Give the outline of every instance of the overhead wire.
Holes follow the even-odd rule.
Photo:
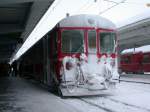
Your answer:
[[[127,0],[123,0],[120,2],[116,2],[115,5],[112,6],[99,13],[100,16],[102,14],[113,8],[126,1]]]
[[[90,1],[92,0],[88,0],[83,6],[76,11],[76,13],[77,13],[83,10],[84,9],[90,8],[92,5]]]
[[[127,4],[138,5],[145,4],[149,4],[145,2],[129,2],[125,1],[121,3]],[[113,3],[117,3],[116,4],[120,2],[116,2],[112,0],[104,0],[104,1]]]
[[[119,3],[111,0],[110,0],[102,0],[107,2],[116,3],[116,4]]]
[[[140,5],[141,5],[141,3],[129,2],[125,2],[128,0],[122,0],[121,2],[117,2],[110,0],[104,0],[102,1],[112,2],[110,3],[114,3],[116,4],[112,6],[99,13],[99,15],[100,15],[115,7],[123,3],[125,3],[137,5],[137,4]]]

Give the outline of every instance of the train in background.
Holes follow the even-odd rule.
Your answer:
[[[92,95],[96,95],[100,94],[104,91],[109,89],[116,84],[116,80],[114,80],[119,78],[118,70],[117,55],[117,45],[116,28],[114,24],[110,21],[97,15],[84,15],[80,15],[70,16],[60,21],[51,31],[46,34],[44,38],[48,37],[47,41],[48,45],[47,51],[47,57],[48,61],[47,62],[49,70],[49,75],[43,78],[47,78],[47,80],[51,79],[48,85],[53,86],[52,88],[56,89],[62,96],[75,96]],[[42,60],[39,65],[36,59],[32,67],[33,67],[32,72],[36,72],[35,77],[37,77],[38,71],[44,71],[44,67],[42,65]],[[37,56],[42,55],[41,50],[36,50],[37,54],[31,51],[30,53],[34,54],[29,62],[25,61],[21,68],[24,69],[24,65],[26,64],[29,66],[32,64],[28,64]],[[39,78],[41,77],[43,72],[40,73]],[[36,66],[39,67],[41,68],[36,68]]]
[[[147,46],[141,46],[143,47],[129,49],[125,50],[121,53],[121,57],[120,68],[122,72],[129,73],[140,74],[144,74],[146,72],[150,72],[150,45],[145,45]]]

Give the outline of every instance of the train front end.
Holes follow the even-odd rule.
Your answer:
[[[117,60],[117,42],[116,33],[114,29],[110,28],[110,22],[108,25],[107,21],[102,18],[95,16],[79,15],[81,16],[74,16],[62,22],[59,32],[59,45],[58,47],[59,51],[58,55],[61,65],[59,69],[61,71],[59,72],[60,82],[59,87],[63,96],[77,96],[92,95],[96,95],[103,94],[114,87],[116,83],[116,80],[119,78]],[[73,22],[75,24],[70,26],[69,26],[69,22]],[[65,21],[68,26],[63,26]],[[82,27],[80,26],[82,23]]]

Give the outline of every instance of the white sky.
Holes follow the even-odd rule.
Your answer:
[[[119,5],[104,13],[101,15],[107,18],[111,18],[109,19],[112,20],[118,27],[119,25],[119,24],[124,22],[125,21],[126,21],[131,18],[137,15],[141,15],[143,13],[147,13],[148,15],[148,11],[150,16],[150,7],[148,7],[147,8],[146,3],[150,3],[150,0],[126,0],[125,2],[127,3],[122,3]]]
[[[148,6],[145,4],[149,3],[150,5],[150,0],[127,0],[123,3],[121,3],[118,5],[108,10],[107,10],[108,8],[113,6],[116,5],[115,3],[102,0],[97,0],[97,1],[95,4],[93,1],[95,0],[88,0],[93,2],[94,3],[87,2],[89,1],[87,0],[84,1],[87,1],[86,5],[82,8],[81,7],[80,11],[77,13],[98,14],[104,17],[109,19],[115,23],[117,27],[124,25],[124,23],[130,19],[135,16],[140,15],[144,13],[147,14],[149,13],[150,16],[150,7],[146,7]],[[113,1],[118,3],[124,0],[111,0],[109,1]],[[83,0],[80,0],[80,2],[83,2]]]
[[[65,17],[66,17],[66,13],[69,13],[70,15],[81,14],[98,14],[102,16],[107,18],[116,24],[117,27],[121,25],[123,25],[124,21],[129,20],[130,18],[135,16],[146,12],[147,14],[150,13],[150,7],[148,7],[147,8],[146,3],[150,3],[150,0],[126,0],[125,3],[121,3],[118,5],[108,10],[107,9],[115,5],[116,4],[112,2],[108,2],[104,0],[55,0],[54,2],[42,18],[35,28],[31,33],[25,42],[14,57],[13,58],[13,59],[17,59],[24,53],[34,44],[41,38],[56,25],[59,21]],[[122,0],[109,0],[112,1],[120,3]]]

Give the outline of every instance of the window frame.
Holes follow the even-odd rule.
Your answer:
[[[110,54],[115,54],[117,49],[117,35],[116,31],[112,30],[98,30],[97,35],[98,42],[96,43],[98,43],[99,51],[100,54],[107,54],[107,52],[101,52],[101,47],[100,40],[101,38],[100,33],[114,33],[115,35],[115,42],[114,47],[115,51],[114,52],[110,52]]]
[[[87,45],[88,53],[92,54],[96,54],[98,52],[97,41],[97,30],[95,29],[91,29],[87,30]],[[90,52],[89,49],[90,49],[89,46],[89,31],[95,31],[95,41],[96,39],[95,43],[95,47],[96,51],[94,52]]]
[[[60,49],[61,53],[66,54],[73,54],[84,53],[85,51],[85,30],[83,29],[70,29],[66,28],[68,29],[62,29],[61,31],[61,37],[60,42],[61,40],[61,45]],[[62,36],[63,34],[62,33],[65,31],[69,31],[70,30],[71,31],[76,30],[84,32],[83,33],[83,52],[63,52],[62,47],[62,38],[63,40]]]

